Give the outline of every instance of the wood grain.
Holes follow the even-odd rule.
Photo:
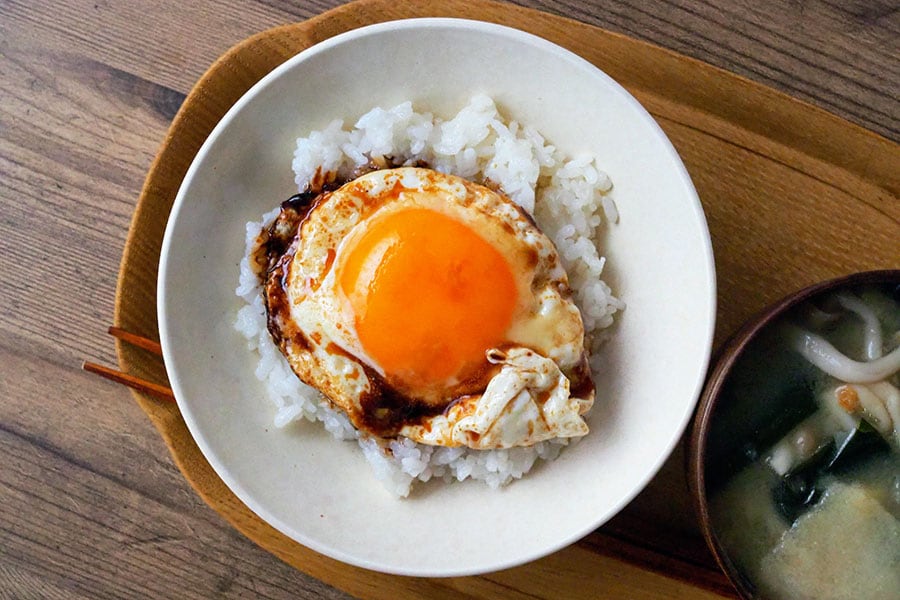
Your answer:
[[[212,0],[143,2],[3,0],[0,5],[0,458],[0,598],[239,597],[286,598],[338,598],[347,596],[316,578],[334,581],[340,567],[324,565],[311,577],[283,563],[242,536],[198,498],[177,469],[157,433],[125,389],[79,371],[82,358],[115,365],[117,353],[105,330],[113,319],[117,272],[126,234],[144,178],[183,99],[203,72],[232,45],[269,27],[301,21],[339,4],[338,0],[292,1]],[[719,66],[816,104],[896,142],[898,135],[898,9],[892,2],[758,2],[529,0],[521,4],[643,39]],[[875,245],[897,228],[897,171],[873,163],[881,146],[850,148],[859,161],[836,173],[823,158],[840,127],[796,127],[797,139],[772,140],[768,125],[791,116],[768,114],[755,126],[734,127],[728,105],[703,117],[703,135],[692,109],[714,82],[697,82],[693,103],[674,104],[633,78],[633,86],[691,160],[691,171],[709,206],[716,206],[718,181],[744,190],[748,205],[709,213],[724,298],[753,294],[755,306],[782,290],[762,272],[747,269],[735,241],[773,261],[779,255],[759,245],[767,224],[755,220],[754,190],[784,195],[791,221],[774,249],[788,256],[798,251],[790,240],[805,233],[804,210],[839,210],[848,191],[864,205],[842,234],[828,229],[818,243],[800,250],[822,252],[810,271],[789,267],[797,286],[825,274],[858,266],[844,256],[861,231],[876,231]],[[541,586],[532,591],[550,597],[587,590],[595,597],[696,597],[675,578],[649,573],[597,550],[599,537],[592,537],[540,565]],[[641,497],[609,526],[631,533],[660,509],[656,499],[683,477],[677,455]],[[440,581],[443,597],[525,597],[516,587],[526,572],[513,570],[489,578]],[[359,597],[381,597],[392,587],[366,572],[342,586]],[[667,521],[654,527],[679,534],[693,527],[689,506],[676,496]],[[763,174],[745,179],[767,155],[781,160],[787,180]],[[752,308],[721,315],[719,337]],[[570,567],[581,560],[596,570],[582,583]],[[793,191],[810,186],[822,201],[804,200]],[[409,581],[411,591],[432,592],[433,582]],[[818,138],[818,157],[796,151]],[[159,364],[143,374],[164,383],[164,371]],[[881,174],[880,193],[872,188],[868,168]],[[703,158],[721,156],[720,161],[701,166]]]

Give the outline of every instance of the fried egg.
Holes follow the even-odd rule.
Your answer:
[[[371,171],[331,191],[299,197],[286,204],[267,236],[268,265],[265,292],[271,334],[299,378],[316,388],[364,434],[385,438],[401,436],[426,444],[484,449],[531,445],[550,438],[583,436],[589,431],[583,417],[593,404],[594,390],[587,359],[584,328],[555,248],[526,212],[501,193],[470,181],[424,168],[404,167]]]

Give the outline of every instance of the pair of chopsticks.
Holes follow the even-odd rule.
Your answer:
[[[175,398],[170,388],[138,378],[128,374],[88,361],[83,361],[82,369],[160,399],[174,402]],[[159,343],[116,327],[109,327],[108,333],[116,338],[148,351],[157,356],[162,356],[162,350]]]

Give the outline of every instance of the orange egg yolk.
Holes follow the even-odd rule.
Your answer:
[[[363,348],[388,377],[399,379],[412,389],[435,387],[464,380],[485,365],[485,351],[503,342],[517,304],[517,288],[512,269],[501,252],[463,222],[436,211],[422,208],[410,208],[376,219],[349,250],[340,272],[339,283],[353,310],[358,337]]]

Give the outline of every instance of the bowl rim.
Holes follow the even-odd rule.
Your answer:
[[[699,399],[688,442],[688,484],[693,506],[704,538],[717,563],[742,598],[749,600],[761,600],[751,585],[732,562],[728,553],[723,547],[712,525],[706,492],[705,461],[707,446],[707,438],[720,393],[734,366],[743,355],[751,341],[757,338],[758,334],[791,309],[814,297],[839,288],[894,281],[900,284],[900,269],[882,269],[852,273],[818,282],[786,295],[762,309],[751,317],[725,341],[714,357],[702,392]]]

